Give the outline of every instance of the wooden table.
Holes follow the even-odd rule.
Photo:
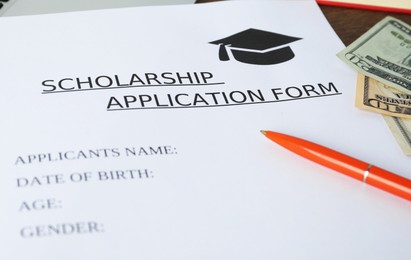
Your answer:
[[[364,33],[375,24],[382,19],[388,15],[399,19],[408,24],[411,25],[411,15],[407,14],[394,13],[377,11],[373,11],[356,9],[339,7],[323,6],[319,6],[328,20],[338,35],[345,45],[348,45]],[[220,0],[197,0],[196,3],[200,3],[215,2]]]

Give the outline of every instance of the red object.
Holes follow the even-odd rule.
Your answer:
[[[408,200],[411,200],[411,180],[405,178],[393,173],[349,156],[312,142],[288,135],[270,131],[261,131],[266,137],[289,150],[319,164],[339,172],[396,195]]]
[[[386,6],[369,5],[363,4],[358,4],[346,2],[337,2],[326,0],[316,0],[317,3],[321,5],[337,6],[342,7],[351,8],[364,9],[378,11],[392,12],[401,13],[411,14],[411,7],[406,9],[390,7]]]

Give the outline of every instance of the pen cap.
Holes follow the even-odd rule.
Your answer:
[[[368,176],[365,181],[368,184],[386,191],[411,201],[411,180],[405,178],[388,171],[375,166],[372,166],[369,170]]]

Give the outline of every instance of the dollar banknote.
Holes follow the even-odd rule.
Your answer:
[[[400,91],[396,89],[386,85],[374,79],[359,73],[357,78],[356,93],[356,98],[355,105],[359,108],[368,110],[376,112],[381,114],[398,117],[411,119],[411,95]]]
[[[411,95],[411,26],[397,19],[388,16],[374,26],[337,55],[341,59],[359,72],[397,89]]]
[[[406,119],[388,116],[383,116],[385,121],[390,129],[400,147],[405,155],[410,156],[411,156],[411,121],[410,119]]]

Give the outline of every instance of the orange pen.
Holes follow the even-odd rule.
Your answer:
[[[366,183],[383,190],[401,197],[408,200],[411,200],[411,180],[405,178],[393,173],[370,164],[317,144],[295,137],[280,133],[269,131],[261,131],[266,137],[293,152],[310,160]]]

